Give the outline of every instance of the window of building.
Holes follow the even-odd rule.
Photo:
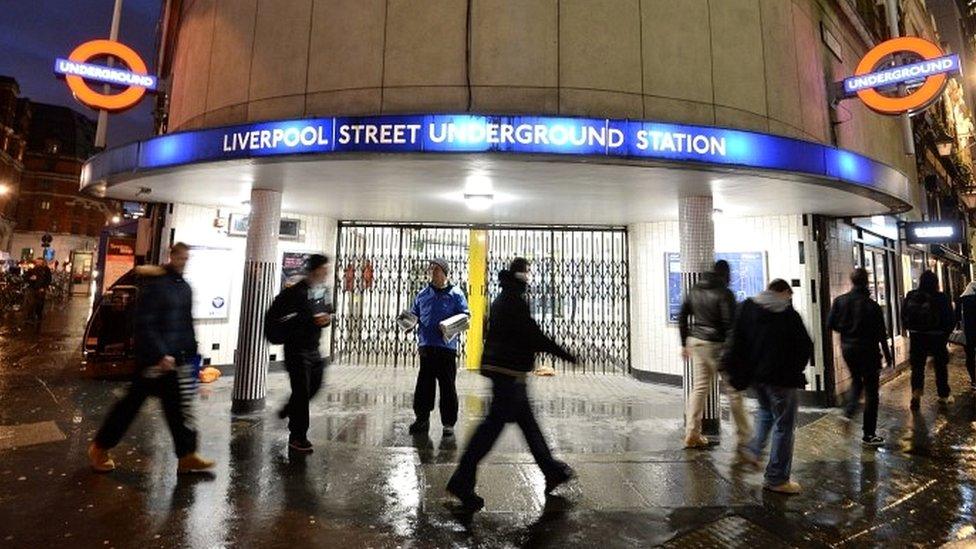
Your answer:
[[[80,223],[72,223],[71,226],[71,233],[74,234],[79,234],[81,230],[81,226]]]
[[[43,210],[50,210],[51,205],[50,201],[45,200],[40,202],[40,209]]]

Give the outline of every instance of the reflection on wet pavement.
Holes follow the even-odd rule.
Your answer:
[[[157,404],[150,402],[114,454],[121,468],[109,475],[94,475],[86,468],[85,449],[107,408],[124,389],[123,383],[90,378],[81,370],[79,348],[85,308],[74,304],[51,317],[38,339],[4,323],[0,335],[0,547],[361,547],[531,546],[678,547],[826,547],[967,545],[976,539],[976,455],[973,430],[976,408],[972,394],[958,394],[956,403],[943,411],[928,394],[918,415],[907,411],[907,378],[899,378],[884,388],[880,426],[889,443],[879,450],[862,450],[856,436],[844,437],[837,417],[822,410],[807,409],[798,435],[794,471],[805,492],[792,498],[762,492],[760,474],[730,467],[735,436],[725,431],[720,445],[705,453],[681,450],[681,391],[619,376],[563,376],[532,380],[535,406],[555,452],[578,470],[579,478],[548,499],[542,496],[544,482],[516,428],[506,430],[482,469],[478,490],[487,500],[486,510],[474,516],[460,515],[442,491],[466,440],[488,408],[490,392],[485,379],[460,371],[461,417],[455,439],[442,437],[436,417],[428,436],[409,436],[414,370],[339,365],[328,370],[324,392],[312,409],[313,454],[305,456],[287,452],[285,425],[273,413],[288,394],[287,379],[280,371],[269,374],[269,410],[256,416],[231,418],[228,409],[233,378],[225,376],[205,389],[198,404],[202,452],[220,459],[213,476],[176,478],[172,445]],[[958,357],[953,358],[953,386],[962,387],[964,374]]]

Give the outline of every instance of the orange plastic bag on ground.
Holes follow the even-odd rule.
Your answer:
[[[216,380],[221,376],[221,372],[217,369],[213,367],[206,367],[201,369],[199,373],[199,378],[202,383],[210,383]]]

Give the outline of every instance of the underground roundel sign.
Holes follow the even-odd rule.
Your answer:
[[[157,77],[148,74],[147,66],[140,56],[131,48],[116,41],[101,39],[83,43],[73,50],[67,59],[59,58],[55,60],[55,73],[63,75],[70,89],[79,101],[93,108],[114,111],[125,110],[137,104],[147,91],[155,91],[157,84]],[[102,65],[89,63],[92,59],[113,57],[122,63],[124,67]],[[121,90],[117,93],[103,93],[91,87],[90,82],[98,82],[110,85]]]
[[[857,96],[866,106],[879,113],[892,115],[910,113],[923,109],[940,96],[946,85],[949,74],[960,73],[960,60],[957,54],[947,55],[938,45],[919,37],[900,37],[883,42],[872,49],[861,59],[852,77],[843,80],[844,96]]]

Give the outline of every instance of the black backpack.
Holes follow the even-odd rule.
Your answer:
[[[906,297],[903,306],[903,318],[905,326],[908,330],[913,331],[925,332],[938,330],[940,323],[939,314],[933,299],[928,293],[916,290],[912,290]]]
[[[288,330],[288,321],[293,317],[297,315],[297,313],[286,314],[284,310],[287,299],[286,297],[286,291],[282,291],[274,299],[271,305],[265,314],[263,331],[265,336],[270,343],[277,345],[284,344]]]

